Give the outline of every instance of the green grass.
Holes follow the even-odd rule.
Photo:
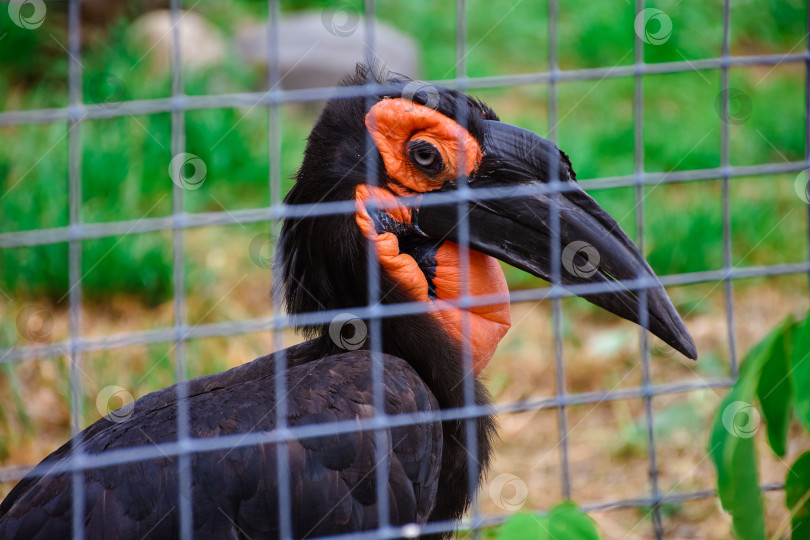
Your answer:
[[[171,118],[166,114],[85,121],[80,126],[82,190],[81,219],[88,223],[171,215]],[[188,111],[185,117],[187,151],[198,155],[208,167],[202,188],[185,192],[184,208],[191,213],[256,207],[269,203],[268,115],[265,108]],[[719,167],[721,119],[717,108],[721,71],[711,70],[644,77],[643,158],[646,172]],[[13,126],[0,129],[1,233],[68,225],[68,138],[65,124]],[[583,180],[634,172],[633,78],[559,83],[558,138]],[[646,186],[643,201],[646,251],[653,269],[664,274],[716,269],[722,266],[722,200],[719,180],[678,185]],[[737,68],[731,71],[732,86],[743,93],[740,115],[731,126],[730,163],[744,165],[803,159],[804,146],[802,97],[803,67],[790,65],[771,68]],[[806,260],[807,242],[794,242],[806,232],[806,213],[792,189],[793,175],[731,180],[733,261],[747,265]],[[474,77],[546,70],[548,66],[547,6],[528,2],[470,0],[467,11],[467,73]],[[0,20],[0,88],[10,110],[67,105],[67,61],[59,43],[67,43],[64,6],[50,3],[45,24],[36,31],[22,30],[1,16]],[[83,242],[83,295],[92,302],[122,292],[154,305],[171,298],[171,239],[169,233]],[[89,103],[170,96],[170,80],[150,67],[150,57],[128,40],[129,13],[106,30],[92,31],[82,50],[84,98]],[[560,5],[559,65],[567,69],[630,64],[633,58],[633,5],[620,0],[604,4],[578,0]],[[420,0],[408,3],[380,0],[376,10],[381,19],[414,37],[420,47],[423,79],[442,79],[457,76],[455,3]],[[737,54],[803,51],[805,6],[799,1],[735,4],[732,14],[732,53]],[[674,30],[665,44],[644,46],[647,63],[713,57],[721,54],[722,12],[717,6],[672,1],[649,3],[669,15]],[[0,289],[33,297],[62,298],[67,290],[66,244],[0,251]],[[531,85],[478,91],[507,121],[548,134],[547,85]],[[229,58],[220,65],[185,73],[185,92],[195,94],[261,90],[266,84],[264,74]],[[282,173],[286,190],[299,163],[307,133],[317,113],[317,104],[282,107]],[[243,1],[226,8],[206,3],[197,8],[227,35],[235,33],[239,19],[267,16],[265,4]],[[637,198],[632,187],[592,192],[635,238]],[[339,4],[315,1],[283,3],[283,10]],[[537,284],[521,273],[509,271],[510,284],[517,287]]]

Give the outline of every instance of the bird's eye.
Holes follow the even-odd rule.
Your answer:
[[[426,149],[421,149],[414,152],[413,155],[414,161],[419,165],[423,167],[430,167],[434,163],[436,158],[435,154],[431,152]]]
[[[438,149],[432,144],[424,140],[414,139],[409,143],[408,148],[409,158],[415,166],[427,174],[431,176],[435,175],[442,171],[444,167],[442,156]]]

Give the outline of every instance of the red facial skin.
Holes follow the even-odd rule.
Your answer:
[[[444,182],[454,179],[462,169],[468,176],[480,162],[482,152],[476,140],[453,120],[434,110],[401,98],[380,100],[369,112],[366,118],[366,125],[382,156],[388,174],[401,185],[392,184],[380,188],[363,185],[356,187],[356,222],[365,236],[374,242],[381,267],[399,282],[399,286],[415,300],[431,304],[431,314],[460,345],[467,340],[472,356],[474,373],[478,374],[485,368],[511,324],[506,280],[498,262],[485,254],[469,249],[466,268],[461,267],[461,247],[450,241],[444,241],[435,254],[437,265],[433,282],[437,299],[429,298],[427,278],[411,255],[400,253],[398,238],[392,233],[377,234],[365,203],[371,199],[382,205],[391,218],[406,224],[411,224],[411,210],[398,202],[397,195],[415,195],[440,188]],[[441,152],[445,168],[439,175],[431,177],[414,167],[408,156],[407,143],[414,139],[421,139],[432,143]],[[465,310],[451,305],[447,301],[460,299],[465,282],[470,296],[492,295],[492,302]],[[461,273],[468,269],[468,275],[464,281]]]

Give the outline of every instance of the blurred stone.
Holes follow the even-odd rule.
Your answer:
[[[224,61],[226,53],[226,42],[220,30],[194,11],[182,11],[179,15],[178,28],[182,62],[184,67],[194,69],[208,67]],[[171,63],[171,55],[172,25],[170,10],[157,10],[146,13],[134,20],[129,30],[128,37],[131,43],[144,53],[154,67],[160,70],[168,70]]]
[[[365,21],[358,12],[347,10],[333,12],[323,11],[304,12],[282,17],[278,24],[279,61],[281,85],[284,89],[294,89],[333,86],[349,73],[353,72],[356,64],[367,59]],[[391,27],[377,21],[374,27],[374,56],[388,69],[414,78],[418,77],[418,53],[414,41]],[[244,63],[265,69],[268,64],[268,40],[266,23],[243,26],[237,31],[236,48]]]

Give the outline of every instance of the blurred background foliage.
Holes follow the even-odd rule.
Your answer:
[[[96,222],[171,215],[171,184],[168,174],[171,123],[168,113],[87,121],[82,124],[82,220]],[[652,266],[660,275],[715,269],[722,267],[722,208],[720,181],[646,186],[640,206],[633,188],[591,191],[633,236],[638,216],[644,219],[644,249]],[[209,175],[201,189],[186,194],[186,211],[194,212],[256,207],[268,204],[268,120],[266,108],[197,110],[186,113],[187,151],[203,158]],[[702,70],[644,77],[643,170],[661,172],[719,167],[721,70]],[[0,129],[0,187],[0,232],[67,226],[67,130],[64,124],[11,126]],[[557,132],[560,146],[570,155],[581,180],[634,173],[633,78],[558,83]],[[731,85],[740,92],[730,109],[741,116],[730,124],[730,160],[734,166],[801,160],[804,152],[802,66],[793,65],[732,69]],[[807,242],[795,242],[807,228],[802,218],[780,221],[785,215],[803,208],[792,187],[793,174],[732,180],[732,249],[735,265],[756,265],[807,260]],[[544,3],[470,0],[467,11],[467,75],[479,77],[548,70],[547,7]],[[7,110],[67,106],[66,7],[49,3],[46,33],[26,31],[0,16],[0,90]],[[87,103],[169,97],[170,77],[143,59],[146,53],[127,40],[130,22],[144,9],[136,2],[121,10],[112,24],[86,26],[82,52],[84,99]],[[124,292],[154,306],[172,297],[170,235],[156,234],[83,243],[84,293],[89,300]],[[577,0],[560,5],[559,64],[562,70],[632,64],[634,6],[622,0],[600,3]],[[378,1],[377,17],[414,38],[419,46],[422,79],[441,80],[457,76],[455,3],[424,0],[402,2]],[[732,55],[803,50],[806,4],[794,0],[774,2],[735,2],[732,8]],[[716,57],[722,53],[722,11],[719,3],[651,2],[671,16],[673,32],[665,44],[644,46],[646,62],[680,61]],[[59,301],[67,290],[66,244],[0,251],[0,288]],[[546,84],[477,90],[506,120],[547,135],[550,129]],[[187,95],[267,90],[266,72],[228,57],[214,66],[184,72]],[[285,191],[299,163],[307,133],[321,104],[282,106],[282,174]],[[227,3],[198,2],[193,7],[228,36],[235,37],[245,20],[266,18],[267,3],[245,0]],[[282,12],[347,5],[343,1],[282,1]],[[507,271],[512,287],[536,286],[537,281],[515,270]]]

